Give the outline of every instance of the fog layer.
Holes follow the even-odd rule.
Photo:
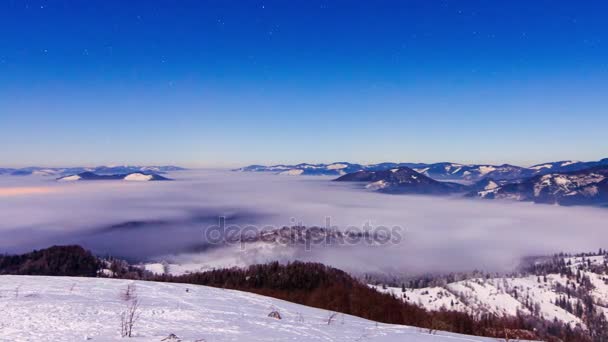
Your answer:
[[[110,254],[138,261],[156,260],[170,256],[181,262],[211,262],[236,259],[241,263],[297,259],[319,261],[349,270],[366,271],[393,271],[409,273],[463,271],[479,268],[490,270],[505,271],[515,266],[523,256],[567,252],[590,251],[608,247],[608,209],[567,207],[519,203],[438,197],[387,195],[367,191],[355,184],[331,182],[327,177],[297,177],[212,170],[175,172],[169,175],[176,181],[132,183],[121,181],[59,183],[49,178],[0,176],[0,252],[15,253],[57,244],[78,243],[100,255]],[[309,251],[287,251],[283,248],[277,248],[263,254],[242,252],[235,246],[210,248],[203,231],[216,223],[219,216],[226,216],[230,224],[282,227],[300,223],[309,226],[325,226],[327,217],[331,217],[331,223],[342,229],[348,226],[362,227],[368,222],[373,226],[402,227],[400,243],[381,247],[360,244],[346,248],[314,247]]]

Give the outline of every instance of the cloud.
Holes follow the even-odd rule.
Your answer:
[[[158,260],[169,257],[180,262],[198,262],[210,265],[243,264],[277,259],[284,260],[298,259],[324,262],[347,270],[364,271],[384,271],[410,273],[462,271],[478,268],[490,270],[507,270],[515,266],[523,256],[595,250],[608,246],[607,224],[608,210],[599,208],[561,207],[523,203],[417,196],[385,195],[367,191],[354,184],[330,182],[327,177],[295,177],[211,170],[172,173],[173,182],[130,183],[126,182],[78,182],[71,184],[60,184],[47,178],[0,176],[0,188],[49,188],[48,192],[31,192],[23,196],[5,196],[0,199],[0,252],[20,252],[55,244],[78,243],[100,254],[111,254],[135,260]],[[206,228],[217,223],[217,216],[226,216],[230,224],[282,227],[299,221],[308,226],[323,226],[327,217],[339,228],[366,224],[403,227],[401,243],[383,247],[359,245],[340,248],[318,247],[308,251],[291,248],[251,248],[243,253],[237,246],[224,247],[210,246],[203,233]]]

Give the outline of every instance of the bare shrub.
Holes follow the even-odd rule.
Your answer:
[[[132,284],[129,284],[121,296],[124,301],[130,301],[137,298],[136,290],[136,286],[134,283],[130,283]]]
[[[121,337],[132,337],[133,328],[135,324],[139,318],[140,314],[139,309],[139,300],[136,298],[134,298],[128,302],[126,309],[122,312],[120,317],[121,319]]]
[[[268,317],[274,318],[276,319],[280,319],[278,320],[282,319],[281,314],[277,311],[276,310],[271,312],[268,315]]]
[[[160,341],[175,342],[181,342],[181,338],[180,340],[179,337],[174,334],[170,334],[165,338]]]
[[[334,321],[338,314],[335,312],[331,312],[328,317],[327,324],[330,325]]]

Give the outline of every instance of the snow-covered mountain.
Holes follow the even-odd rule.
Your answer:
[[[529,167],[529,169],[534,170],[534,175],[561,172],[572,172],[599,166],[608,166],[608,157],[599,161],[584,162],[578,161],[565,161],[551,162],[539,164]]]
[[[496,181],[513,180],[556,172],[565,172],[576,171],[597,166],[608,165],[608,158],[599,161],[587,162],[564,161],[545,163],[529,167],[524,167],[507,164],[498,165],[484,164],[464,164],[448,162],[432,163],[400,163],[388,162],[376,164],[356,164],[345,162],[337,162],[329,164],[320,164],[274,165],[270,166],[258,165],[253,165],[233,170],[244,172],[269,172],[284,175],[327,175],[338,176],[359,171],[380,171],[393,169],[401,167],[408,167],[428,177],[438,180],[475,182],[485,178],[490,178]]]
[[[608,203],[608,166],[600,166],[578,171],[561,173],[551,173],[532,177],[516,183],[511,183],[485,189],[477,190],[468,195],[489,199],[509,199],[521,201],[532,201],[538,203],[542,203],[566,205],[576,205],[603,204]]]
[[[103,175],[124,174],[140,172],[141,173],[163,173],[175,171],[181,171],[186,169],[179,167],[170,165],[164,166],[142,166],[125,165],[121,166],[108,166],[86,167],[53,168],[33,167],[17,168],[0,168],[0,175],[5,174],[17,176],[26,176],[30,175],[47,176],[61,176],[72,175],[87,172],[92,172],[99,175]]]
[[[159,175],[154,173],[149,173],[137,172],[122,174],[99,174],[87,171],[78,174],[70,175],[65,176],[57,178],[57,181],[65,182],[76,181],[85,181],[108,180],[114,180],[137,181],[166,181],[171,179]]]
[[[345,182],[367,182],[366,188],[372,190],[388,193],[428,194],[448,194],[460,191],[464,191],[467,188],[461,184],[437,181],[418,172],[408,167],[400,167],[381,171],[359,171],[342,176],[336,179],[336,181]]]
[[[363,165],[344,162],[335,162],[330,164],[313,164],[303,163],[295,165],[284,165],[282,164],[269,166],[257,165],[253,165],[233,170],[233,171],[246,172],[269,172],[281,175],[290,175],[294,176],[305,175],[319,175],[338,176],[359,171],[378,171],[387,170],[404,166],[407,167],[419,167],[426,164],[406,163],[384,163]]]
[[[417,170],[416,171],[435,179],[442,180],[461,180],[474,181],[485,178],[490,178],[498,180],[519,178],[528,174],[527,169],[517,166],[507,164],[499,165],[466,165],[454,163],[437,163],[414,169]]]
[[[608,205],[608,166],[598,166],[588,169],[571,172],[543,174],[524,178],[510,179],[495,179],[486,177],[472,184],[468,185],[444,181],[438,181],[407,167],[402,167],[381,171],[358,171],[341,176],[335,181],[346,182],[366,182],[365,188],[380,192],[398,194],[424,194],[439,195],[461,193],[468,197],[478,197],[488,199],[506,199],[541,203],[565,205]],[[491,172],[503,172],[496,169]]]
[[[477,180],[489,175],[502,179],[518,177],[524,168],[508,165],[497,166],[491,165],[467,165],[455,163],[445,162],[429,164],[421,163],[399,163],[389,162],[363,165],[344,162],[339,162],[328,164],[313,164],[279,165],[268,166],[258,165],[253,165],[234,170],[236,171],[249,172],[271,172],[279,174],[296,175],[343,175],[349,173],[360,171],[381,171],[404,167],[409,167],[420,173],[432,178],[440,180]]]
[[[491,178],[484,178],[480,180],[469,186],[469,190],[472,191],[480,191],[491,190],[496,188],[500,186],[515,182],[516,181],[504,180],[495,180]]]
[[[296,304],[264,296],[243,292],[203,286],[113,279],[33,276],[5,276],[0,276],[0,341],[123,341],[121,334],[121,316],[136,304],[132,336],[134,341],[288,341],[401,341],[424,342],[473,341],[499,341],[494,339],[435,331],[431,332],[415,327],[378,323],[360,318]]]
[[[249,172],[271,172],[283,175],[328,175],[335,176],[358,171],[363,169],[362,165],[343,162],[335,162],[337,163],[325,164],[313,164],[303,163],[295,165],[275,165],[269,166],[257,165],[253,165],[234,170],[234,171]]]

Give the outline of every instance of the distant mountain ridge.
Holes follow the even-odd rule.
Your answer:
[[[316,164],[302,163],[294,165],[287,165],[281,164],[269,166],[259,165],[252,165],[232,170],[239,172],[267,172],[276,173],[282,175],[316,175],[337,176],[359,171],[375,171],[386,170],[403,166],[410,167],[420,167],[426,164],[412,163],[385,163],[365,165],[345,162],[335,162],[330,164]]]
[[[603,205],[608,204],[608,166],[596,166],[582,170],[568,172],[552,173],[530,177],[517,182],[506,184],[489,189],[474,191],[467,195],[471,197],[478,197],[488,199],[509,199],[521,201],[531,201],[537,203],[555,204],[564,205]]]
[[[85,172],[90,172],[101,175],[125,174],[139,172],[160,174],[168,172],[185,170],[187,169],[172,165],[156,166],[144,166],[123,165],[119,166],[108,166],[86,167],[72,167],[64,168],[60,167],[54,168],[35,167],[15,168],[0,168],[0,175],[26,176],[30,175],[49,176],[60,176],[73,175]]]
[[[420,173],[410,168],[404,167],[381,171],[359,171],[341,176],[334,181],[343,182],[366,182],[365,188],[385,193],[441,195],[458,194],[468,197],[475,197],[485,199],[506,199],[520,201],[529,201],[537,203],[564,205],[593,205],[608,206],[608,166],[601,165],[577,171],[558,172],[508,180],[494,180],[490,178],[484,178],[475,183],[469,185],[435,180]]]
[[[367,182],[366,189],[375,190],[386,193],[417,194],[436,194],[434,195],[448,194],[465,191],[466,186],[460,184],[448,182],[440,182],[415,171],[408,167],[404,166],[388,170],[374,171],[359,171],[341,176],[335,181]]]
[[[597,166],[608,165],[608,158],[597,161],[584,162],[578,161],[563,161],[542,163],[529,167],[524,167],[507,164],[498,165],[484,164],[464,164],[448,162],[432,163],[401,163],[389,162],[374,164],[360,164],[344,162],[336,162],[328,164],[314,164],[304,163],[293,165],[280,164],[268,166],[260,165],[252,165],[232,170],[240,172],[268,172],[283,175],[316,175],[339,176],[359,171],[380,171],[403,167],[408,167],[419,173],[436,180],[446,180],[476,182],[487,177],[496,181],[519,179],[556,172],[569,172],[582,170]]]
[[[59,181],[65,182],[68,181],[86,181],[109,180],[114,180],[137,181],[167,181],[172,179],[164,177],[154,173],[142,173],[138,172],[122,174],[98,174],[88,171],[77,174],[64,176],[56,179]]]

